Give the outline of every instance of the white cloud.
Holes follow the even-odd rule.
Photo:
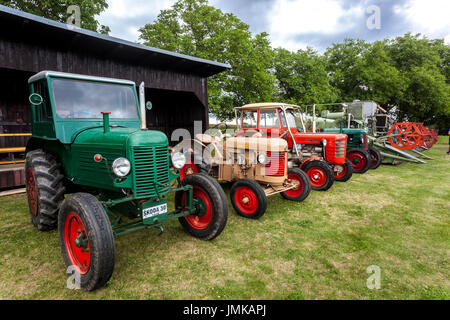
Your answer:
[[[450,1],[446,0],[411,0],[410,2],[402,7],[396,7],[396,13],[403,15],[410,26],[412,33],[421,33],[429,37],[445,37],[448,44],[449,43],[450,37],[450,20],[449,16],[450,12]]]
[[[161,10],[170,8],[174,4],[176,0],[159,0],[155,1],[145,0],[108,0],[107,2],[109,6],[108,9],[101,13],[98,19],[101,24],[109,26],[112,29],[110,35],[116,37],[131,41],[137,41],[139,34],[138,29],[147,23],[151,23]]]
[[[355,24],[351,21],[358,21],[364,14],[364,9],[361,5],[352,7],[345,11],[338,0],[293,1],[291,0],[278,0],[274,6],[270,18],[269,34],[271,35],[272,42],[275,47],[282,46],[289,49],[294,50],[306,47],[307,43],[299,43],[293,39],[297,35],[314,33],[319,34],[330,35],[344,32],[355,27]]]

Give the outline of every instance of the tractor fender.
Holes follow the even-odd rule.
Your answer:
[[[314,156],[309,158],[308,157],[305,161],[304,160],[300,166],[300,169],[304,169],[303,168],[306,164],[308,162],[315,160],[324,160],[320,157]]]

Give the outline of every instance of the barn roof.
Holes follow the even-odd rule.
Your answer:
[[[105,58],[126,60],[138,64],[151,65],[159,69],[174,70],[187,73],[196,74],[206,77],[216,74],[231,68],[229,64],[217,62],[168,51],[97,33],[89,30],[73,27],[66,24],[0,5],[0,37],[5,36],[10,38],[31,41],[34,43],[38,42],[49,43],[71,50],[81,50],[87,54],[100,54]]]

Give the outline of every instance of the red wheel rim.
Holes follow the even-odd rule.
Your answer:
[[[194,163],[189,159],[185,162],[187,163],[181,168],[180,173],[180,179],[182,180],[187,176],[191,174],[198,173],[198,169],[196,164]]]
[[[81,274],[85,274],[89,270],[90,264],[90,248],[89,241],[85,227],[80,217],[74,212],[70,212],[66,218],[64,228],[64,238],[66,250],[68,254],[69,259],[71,263],[77,270]],[[78,245],[80,240],[82,240],[85,242],[83,246]]]
[[[363,154],[355,152],[350,154],[347,157],[351,162],[355,171],[362,171],[366,167],[367,161],[366,157]]]
[[[325,184],[327,180],[327,176],[326,172],[322,169],[318,167],[311,167],[307,172],[307,174],[311,182],[311,185],[315,187],[321,187]]]
[[[342,178],[347,174],[348,170],[347,165],[346,166],[345,164],[341,166],[342,168],[341,172],[337,173],[335,173],[335,178]]]
[[[370,154],[372,158],[372,160],[370,164],[371,168],[372,167],[376,166],[377,163],[379,159],[378,160],[378,156],[376,152],[370,151]]]
[[[31,211],[33,215],[37,216],[38,210],[38,192],[37,187],[36,180],[33,169],[30,166],[27,170],[26,175],[27,195],[30,208]]]
[[[185,217],[185,219],[191,227],[200,230],[204,229],[208,227],[212,219],[212,203],[206,191],[199,187],[194,186],[193,191],[193,199],[199,199],[203,201],[205,206],[205,211],[202,215],[194,214],[189,215]],[[182,206],[185,202],[185,194],[183,194],[182,199]]]
[[[284,192],[284,194],[290,197],[297,197],[301,195],[304,187],[302,179],[297,175],[295,174],[288,174],[288,179],[294,181],[298,182],[298,184],[296,188],[291,189]]]
[[[237,188],[234,195],[234,199],[236,204],[240,211],[246,214],[251,214],[255,213],[258,208],[258,200],[257,196],[254,191],[250,188],[245,186],[242,186]]]

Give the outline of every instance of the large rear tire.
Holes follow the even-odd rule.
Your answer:
[[[263,216],[267,208],[267,197],[262,187],[256,181],[244,178],[237,181],[233,184],[230,190],[230,196],[232,204],[237,214],[243,217],[253,219],[258,219]]]
[[[334,175],[333,171],[329,165],[325,162],[321,160],[311,160],[306,163],[302,169],[304,171],[305,171],[310,180],[312,189],[318,191],[325,191],[329,189],[333,185],[334,181]]]
[[[113,272],[115,263],[115,249],[113,232],[107,215],[102,205],[93,195],[85,193],[75,193],[66,199],[61,206],[58,222],[58,227],[60,243],[63,257],[67,267],[73,266],[79,275],[79,287],[87,291],[92,291],[106,284],[110,278]]]
[[[350,161],[352,164],[354,173],[359,173],[361,174],[366,172],[370,169],[371,158],[370,154],[366,151],[362,149],[358,148],[355,148],[348,151],[347,152],[347,157]]]
[[[344,164],[342,167],[342,171],[338,173],[337,172],[333,170],[335,180],[341,182],[345,182],[349,180],[352,176],[353,172],[353,168],[352,164],[349,159],[346,159]]]
[[[201,173],[187,175],[181,182],[182,185],[189,185],[193,186],[193,198],[202,201],[204,211],[197,214],[193,214],[179,218],[179,222],[188,233],[197,238],[204,240],[212,240],[220,234],[226,226],[228,215],[228,205],[225,194],[222,188],[213,178]],[[177,208],[184,208],[186,192],[182,191],[177,191],[175,195],[175,204]]]
[[[369,147],[369,153],[372,159],[372,160],[370,163],[370,169],[376,169],[381,165],[382,161],[382,156],[379,150],[373,147]]]
[[[61,173],[60,165],[54,156],[45,152],[41,148],[27,153],[25,161],[25,174],[28,204],[32,223],[39,231],[48,231],[57,228],[58,211],[64,198],[65,188],[62,181],[64,177]]]
[[[299,202],[305,200],[309,196],[311,189],[311,184],[307,174],[303,171],[297,168],[288,168],[288,179],[298,181],[298,187],[294,189],[288,190],[281,193],[282,197],[288,200],[295,201]]]

